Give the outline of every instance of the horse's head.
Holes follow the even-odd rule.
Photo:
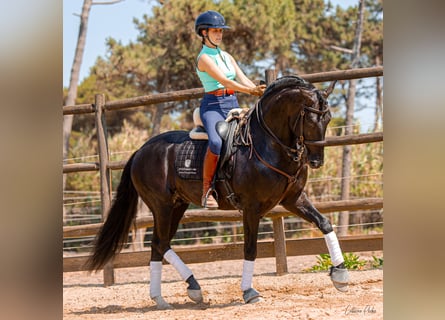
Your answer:
[[[298,143],[304,145],[307,151],[307,159],[308,163],[311,168],[318,168],[322,166],[324,162],[324,145],[326,129],[331,119],[331,114],[327,99],[329,95],[333,91],[336,81],[333,81],[327,89],[323,91],[314,88],[311,92],[303,91],[302,94],[307,96],[306,100],[310,104],[305,104],[302,109],[299,124],[300,128],[299,141]]]
[[[336,81],[332,82],[328,88],[323,91],[316,88],[311,84],[298,77],[282,77],[272,84],[268,88],[263,96],[269,107],[262,111],[268,119],[266,127],[275,135],[275,139],[283,148],[287,149],[288,154],[293,157],[295,161],[300,161],[304,155],[308,163],[311,168],[318,168],[323,165],[324,157],[324,143],[327,126],[331,119],[331,115],[327,100],[327,98],[333,90]],[[273,121],[271,114],[275,114],[280,121]],[[284,124],[283,119],[287,119],[287,126]]]

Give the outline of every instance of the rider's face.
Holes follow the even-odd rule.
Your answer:
[[[222,42],[223,34],[223,29],[221,28],[209,28],[207,32],[207,35],[212,43],[216,45],[218,45]]]

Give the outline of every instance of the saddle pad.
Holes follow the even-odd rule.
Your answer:
[[[187,140],[178,146],[176,150],[175,165],[176,172],[179,177],[183,179],[192,180],[202,180],[202,171],[204,158],[208,143],[208,140]]]

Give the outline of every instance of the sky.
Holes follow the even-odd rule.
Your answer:
[[[93,66],[98,56],[104,56],[106,52],[106,39],[111,37],[118,41],[121,41],[124,45],[136,40],[138,32],[133,22],[134,17],[141,20],[144,14],[150,15],[151,11],[151,4],[156,1],[142,0],[126,0],[112,5],[92,5],[88,22],[85,48],[80,72],[79,83],[88,76],[90,68]],[[63,0],[63,87],[68,87],[71,69],[79,31],[80,15],[82,8],[83,0]],[[345,7],[357,5],[360,0],[330,0],[333,5],[339,5]],[[365,109],[361,114],[363,120],[361,121],[364,126],[372,121],[366,120],[374,117]],[[110,0],[95,0],[92,2],[106,2]],[[362,127],[362,130],[367,130],[367,127]]]

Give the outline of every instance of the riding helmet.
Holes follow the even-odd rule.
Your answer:
[[[195,30],[198,35],[201,36],[201,31],[204,29],[212,28],[216,28],[229,29],[230,27],[226,25],[225,24],[225,20],[223,16],[219,13],[215,11],[210,10],[201,14],[196,18],[195,23]]]

